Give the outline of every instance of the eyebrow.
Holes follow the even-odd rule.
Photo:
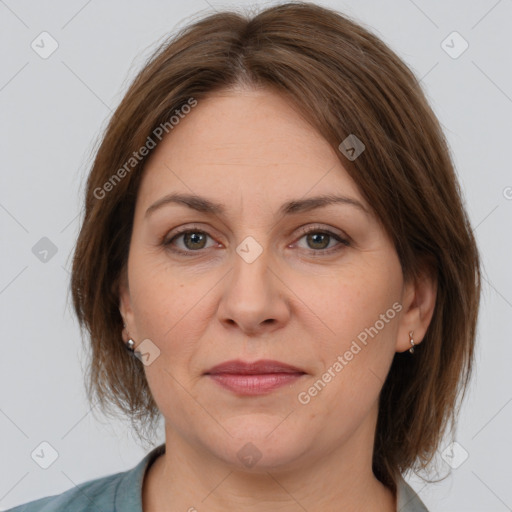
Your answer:
[[[345,196],[334,195],[328,194],[305,199],[292,200],[285,203],[280,208],[278,213],[282,216],[306,212],[333,204],[344,204],[354,206],[369,215],[369,211],[359,200]],[[156,210],[168,204],[175,204],[182,205],[203,213],[212,214],[221,216],[226,212],[225,207],[221,204],[200,196],[192,194],[172,193],[159,199],[148,208],[145,213],[145,217],[147,217]]]

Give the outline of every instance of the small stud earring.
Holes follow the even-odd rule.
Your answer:
[[[409,350],[409,351],[412,355],[414,352],[414,344],[413,335],[413,331],[410,331],[409,334],[410,339],[411,347]]]
[[[130,339],[126,342],[126,346],[129,351],[134,352],[134,348],[135,344],[133,340],[131,339]]]

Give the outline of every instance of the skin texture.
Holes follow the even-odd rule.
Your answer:
[[[137,345],[147,338],[159,348],[160,354],[145,370],[152,394],[165,419],[166,453],[157,459],[146,475],[143,492],[144,511],[226,510],[249,511],[344,510],[395,511],[395,496],[374,477],[371,463],[380,392],[395,353],[410,349],[409,332],[414,331],[414,344],[420,344],[432,316],[436,284],[427,278],[406,284],[394,246],[330,146],[282,96],[268,90],[240,89],[218,92],[201,101],[155,149],[145,169],[137,199],[126,278],[120,286],[120,310],[125,322],[123,340],[133,339]],[[302,368],[306,374],[293,384],[259,396],[239,396],[223,388],[203,374],[213,366],[231,359],[245,360],[274,359]],[[368,342],[306,405],[299,402],[298,394],[309,389],[348,350],[361,332],[374,325],[397,302],[402,308]],[[278,209],[287,201],[334,193],[359,201],[367,212],[350,204],[334,204],[306,212],[278,215]],[[223,215],[200,212],[183,205],[167,204],[145,216],[147,208],[171,192],[200,195],[225,206]],[[256,240],[263,252],[250,264],[235,251],[248,235]],[[248,442],[262,457],[250,468],[236,454]],[[181,226],[209,236],[189,241],[182,234],[166,247]],[[350,241],[348,246],[332,237],[317,238],[326,229]],[[315,230],[316,238],[300,232],[300,227]],[[183,255],[172,252],[171,247],[189,252]]]

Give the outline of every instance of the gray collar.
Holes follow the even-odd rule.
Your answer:
[[[418,495],[406,482],[400,474],[397,483],[397,512],[428,512],[428,510],[421,500]]]

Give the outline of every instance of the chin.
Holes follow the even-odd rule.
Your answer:
[[[210,449],[229,464],[234,466],[239,470],[249,471],[258,473],[278,469],[291,468],[294,464],[304,453],[309,444],[308,439],[312,434],[305,426],[302,430],[299,424],[290,422],[285,415],[257,414],[248,414],[241,417],[237,417],[221,423],[231,435],[222,436],[222,439],[213,440]]]

